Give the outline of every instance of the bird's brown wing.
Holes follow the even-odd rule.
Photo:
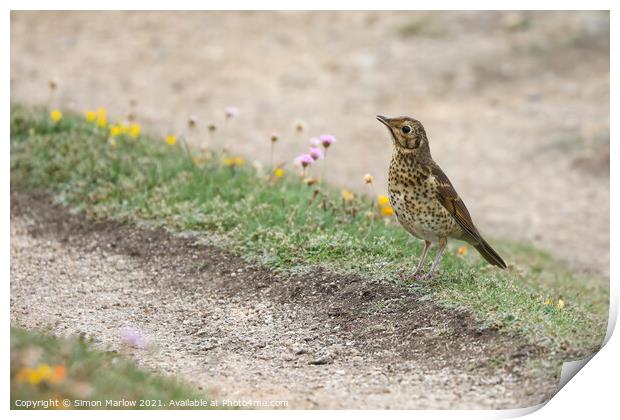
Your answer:
[[[483,239],[475,226],[467,209],[463,202],[458,195],[445,173],[435,164],[431,166],[431,175],[436,179],[437,197],[443,206],[454,218],[462,229],[465,235],[462,239],[472,244],[489,263],[504,269],[508,266],[497,252]]]
[[[435,177],[437,190],[437,198],[443,206],[454,218],[466,234],[470,235],[472,239],[480,243],[482,239],[470,216],[469,212],[448,178],[438,165],[431,165],[431,174]]]

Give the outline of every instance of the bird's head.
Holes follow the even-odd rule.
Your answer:
[[[429,151],[428,141],[424,127],[418,120],[408,117],[403,117],[389,118],[379,115],[376,118],[387,127],[392,137],[395,148],[400,152],[411,153],[424,152]]]

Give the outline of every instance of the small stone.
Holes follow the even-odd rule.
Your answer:
[[[331,356],[327,355],[325,355],[312,360],[307,363],[310,365],[324,365],[333,363],[333,360]]]
[[[307,353],[307,349],[306,349],[302,347],[294,347],[293,349],[293,353],[296,355],[302,355]]]

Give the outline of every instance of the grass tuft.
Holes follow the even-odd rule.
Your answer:
[[[116,353],[93,350],[89,341],[79,337],[61,339],[42,333],[31,332],[18,328],[11,328],[11,409],[33,408],[38,409],[95,409],[108,408],[145,409],[184,408],[170,405],[170,401],[175,401],[177,405],[184,401],[205,400],[205,397],[188,385],[171,378],[148,372],[140,368],[132,361]],[[38,402],[44,405],[29,407],[23,404]],[[113,405],[121,401],[126,402],[121,406]]]

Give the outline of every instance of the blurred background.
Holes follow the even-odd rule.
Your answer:
[[[547,250],[579,270],[606,278],[609,274],[609,12],[346,12],[11,12],[11,101],[81,111],[104,106],[113,118],[123,119],[132,111],[145,131],[160,134],[184,134],[189,116],[196,115],[199,131],[188,140],[197,147],[210,146],[207,124],[217,124],[216,136],[227,136],[231,149],[253,160],[268,162],[272,132],[280,136],[275,161],[290,161],[307,149],[309,138],[325,133],[336,135],[337,143],[330,149],[328,181],[364,193],[363,174],[374,174],[378,192],[385,192],[391,145],[386,129],[375,120],[375,114],[413,116],[425,124],[434,157],[455,184],[484,236],[526,241]],[[238,107],[239,117],[224,122],[225,107]],[[51,79],[59,86],[52,97],[47,85]],[[304,129],[300,134],[295,128],[302,121]]]

